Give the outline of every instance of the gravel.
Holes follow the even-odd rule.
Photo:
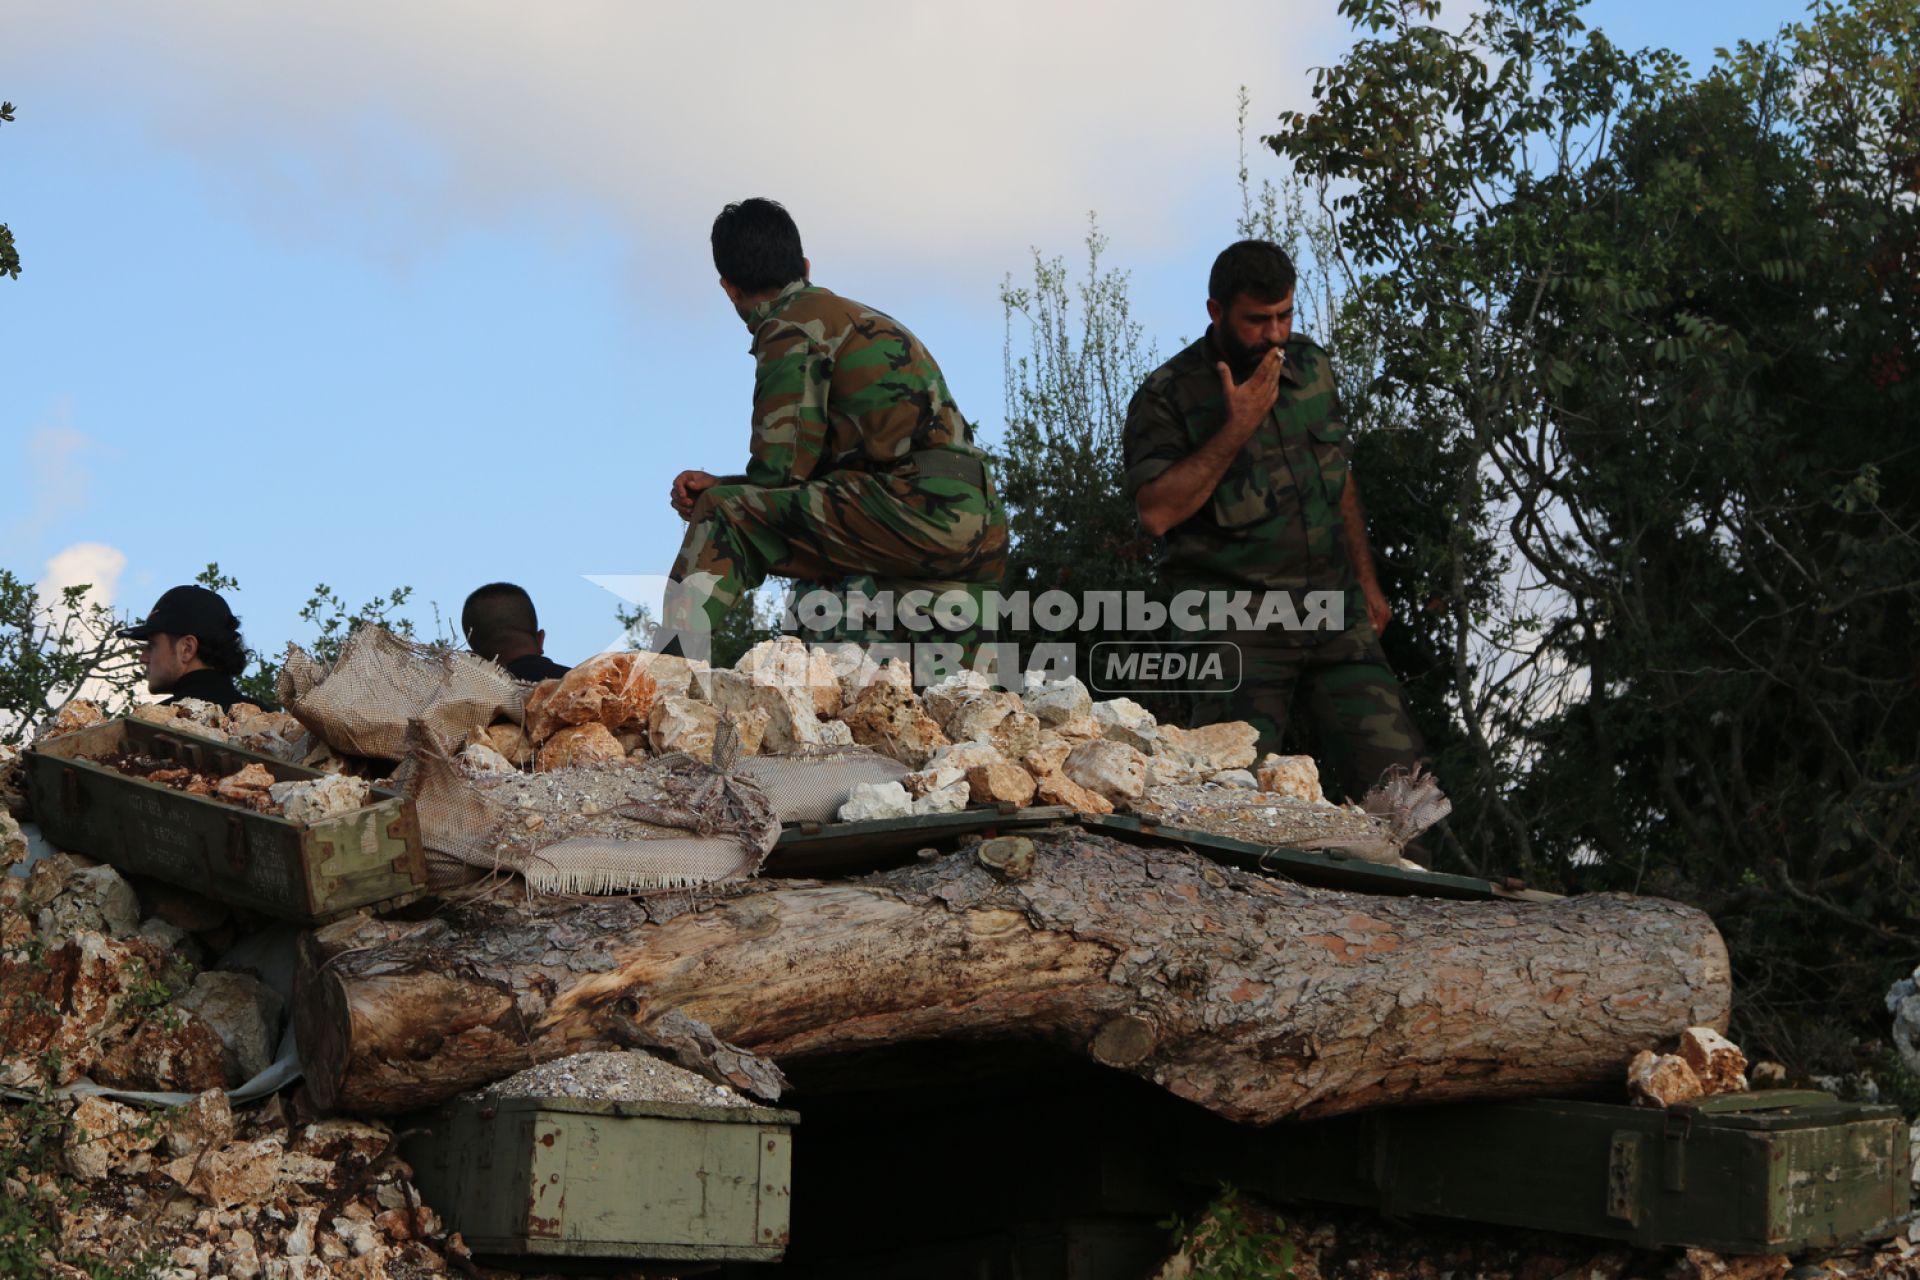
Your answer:
[[[486,1099],[521,1098],[568,1098],[634,1102],[646,1101],[684,1103],[733,1108],[751,1107],[758,1104],[728,1086],[716,1084],[694,1073],[641,1051],[586,1052],[537,1065],[489,1086],[477,1096]]]

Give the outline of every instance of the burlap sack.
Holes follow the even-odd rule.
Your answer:
[[[558,803],[539,808],[501,803],[502,789],[525,778],[475,778],[456,761],[445,737],[418,723],[400,777],[415,805],[434,888],[445,889],[468,881],[453,863],[481,873],[500,871],[522,874],[533,890],[570,893],[648,893],[715,885],[753,876],[778,838],[780,826],[765,795],[753,784],[688,755],[606,763],[533,775],[562,795],[571,791],[616,797],[613,804]]]
[[[298,720],[337,752],[397,761],[406,757],[408,724],[419,720],[444,741],[459,741],[472,726],[488,724],[503,716],[520,721],[527,687],[498,666],[472,653],[424,647],[392,634],[383,627],[371,626],[355,631],[346,641],[338,661],[328,666],[291,643],[276,687],[281,704]]]
[[[819,751],[741,758],[735,766],[735,773],[754,782],[769,798],[780,822],[832,822],[855,784],[898,781],[911,772],[905,764],[866,748],[831,748]]]

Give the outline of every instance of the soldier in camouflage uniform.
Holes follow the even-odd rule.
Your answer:
[[[1376,579],[1349,460],[1350,447],[1326,351],[1291,329],[1294,269],[1283,250],[1265,241],[1242,241],[1220,254],[1210,278],[1209,332],[1149,376],[1130,404],[1125,430],[1125,487],[1147,532],[1160,539],[1161,573],[1169,591],[1252,592],[1251,614],[1266,591],[1287,591],[1307,618],[1306,592],[1336,592],[1345,605],[1342,630],[1245,629],[1191,638],[1231,640],[1242,652],[1241,682],[1234,692],[1202,694],[1195,705],[1196,724],[1245,719],[1260,729],[1262,751],[1277,750],[1298,701],[1311,720],[1339,787],[1356,799],[1390,766],[1418,762],[1425,747],[1377,639],[1391,614]]]
[[[727,206],[713,224],[712,245],[723,288],[752,333],[756,365],[749,465],[744,476],[717,477],[702,471],[682,472],[673,483],[672,505],[691,522],[675,564],[663,633],[709,629],[737,599],[773,574],[836,587],[852,575],[892,591],[997,586],[1005,572],[1007,523],[985,463],[933,357],[913,334],[888,316],[810,284],[798,230],[784,208],[770,200],[754,199]],[[900,639],[946,639],[907,631],[896,627]]]

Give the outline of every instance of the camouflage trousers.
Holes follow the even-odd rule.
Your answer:
[[[1244,719],[1260,730],[1259,751],[1280,751],[1283,736],[1299,737],[1300,725],[1292,718],[1296,705],[1305,713],[1320,759],[1330,768],[1341,794],[1358,800],[1392,764],[1410,766],[1424,758],[1424,739],[1407,711],[1399,682],[1390,667],[1370,623],[1363,622],[1319,644],[1285,644],[1259,633],[1221,633],[1208,638],[1235,642],[1241,650],[1242,678],[1234,692],[1198,695],[1194,702],[1193,722],[1195,726]]]
[[[718,485],[700,495],[670,577],[680,588],[670,592],[663,620],[672,631],[711,630],[739,597],[774,575],[792,578],[803,593],[812,584],[836,590],[851,578],[873,580],[895,591],[967,583],[998,584],[1004,575],[1007,551],[1007,518],[989,479],[985,488],[953,478],[837,471],[806,484],[782,488]]]

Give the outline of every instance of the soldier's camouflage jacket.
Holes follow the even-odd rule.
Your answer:
[[[949,446],[979,457],[938,365],[916,337],[892,318],[804,281],[796,281],[746,315],[756,362],[750,466],[746,474],[751,485],[772,488],[795,485],[840,468],[886,471],[915,451]]]
[[[1162,538],[1159,564],[1167,589],[1337,590],[1345,593],[1348,620],[1366,618],[1341,517],[1340,502],[1348,476],[1350,445],[1327,353],[1310,339],[1295,334],[1285,346],[1279,396],[1271,413],[1242,448],[1205,506]],[[1224,425],[1227,411],[1215,364],[1223,360],[1210,332],[1152,372],[1130,403],[1124,432],[1125,492],[1133,499],[1141,488],[1193,452]]]

